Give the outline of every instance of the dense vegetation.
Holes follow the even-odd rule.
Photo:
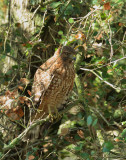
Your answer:
[[[45,160],[50,160],[54,159],[61,160],[101,160],[126,159],[126,96],[126,46],[126,0],[60,0],[62,1],[55,0],[43,1],[29,0],[26,5],[26,1],[21,1],[17,8],[18,1],[6,1],[1,0],[0,3],[0,53],[0,137],[0,159],[15,160],[19,159],[34,160],[40,159]],[[22,139],[27,129],[29,102],[34,73],[38,67],[52,55],[59,45],[68,45],[74,48],[77,52],[75,64],[76,75],[74,87],[68,103],[63,111],[60,111],[62,118],[51,123],[45,131],[40,139],[33,143],[23,143]],[[35,123],[43,124],[43,120]],[[48,116],[44,121],[49,122]],[[21,13],[22,17],[19,16]]]

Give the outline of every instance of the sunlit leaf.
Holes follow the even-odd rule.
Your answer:
[[[69,18],[68,22],[69,20],[69,23],[74,23],[74,19],[73,18]]]
[[[60,2],[54,2],[49,5],[53,8],[56,8],[63,3]]]
[[[92,116],[88,116],[87,119],[87,124],[89,127],[92,123],[92,120],[93,122]]]
[[[93,122],[92,126],[96,126],[96,125],[98,121],[98,119],[95,119]]]
[[[21,77],[20,82],[26,85],[30,83],[30,81],[26,78],[22,78]]]
[[[114,147],[115,146],[111,143],[113,142],[108,141],[110,142],[105,142],[103,145],[103,152],[110,152]]]
[[[59,31],[58,33],[59,35],[63,35],[63,31]]]
[[[124,129],[122,133],[121,132],[122,137],[126,137],[126,129]]]
[[[89,158],[89,154],[87,153],[80,153],[80,156],[83,158]]]

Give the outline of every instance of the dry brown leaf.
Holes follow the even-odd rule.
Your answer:
[[[106,10],[110,10],[111,9],[110,2],[108,2],[104,4],[104,9]]]
[[[22,78],[21,77],[20,82],[26,85],[30,83],[30,81],[26,78]]]
[[[123,22],[122,24],[120,21],[119,26],[123,26]]]
[[[5,113],[12,121],[19,120],[24,116],[24,113],[21,107],[19,106],[15,107],[17,108],[10,109],[5,112]]]
[[[18,86],[18,89],[22,91],[25,89],[21,86]]]
[[[29,95],[30,96],[31,96],[31,92],[32,91],[28,90],[27,91]]]
[[[113,139],[117,142],[120,142],[123,141],[117,138]]]
[[[98,40],[99,40],[103,37],[102,33],[101,33],[95,38]]]
[[[0,42],[0,48],[3,44],[3,42]]]
[[[75,36],[76,39],[84,40],[85,39],[85,35],[81,32],[79,31]]]
[[[77,132],[79,136],[83,139],[84,139],[84,132],[82,130],[78,130]]]
[[[35,158],[35,156],[31,155],[28,157],[28,160],[34,160]]]
[[[110,69],[106,72],[109,73],[110,73],[114,70],[112,69]]]
[[[5,93],[5,96],[7,96],[11,95],[11,91],[7,90]]]
[[[19,97],[19,99],[20,103],[24,103],[29,100],[28,99],[28,98],[24,96],[23,96]]]
[[[69,133],[69,129],[67,128],[62,128],[61,131],[60,136],[64,136],[68,134]]]
[[[21,25],[21,23],[16,23],[15,25],[16,27],[20,27]]]
[[[64,137],[65,140],[71,143],[75,143],[75,139],[74,141],[73,137],[71,137],[67,136],[69,137]]]

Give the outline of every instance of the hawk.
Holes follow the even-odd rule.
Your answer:
[[[68,97],[70,92],[71,92],[73,87],[75,75],[74,64],[73,59],[75,54],[75,50],[72,48],[68,46],[63,46],[65,47],[59,47],[52,57],[49,59],[43,64],[38,68],[34,76],[34,80],[32,88],[32,93],[31,91],[33,104],[34,105],[33,110],[34,110],[31,114],[31,118],[29,124],[31,124],[36,120],[44,118],[48,115],[52,115],[54,114],[58,115],[58,110],[60,109],[62,105]],[[38,126],[33,130],[34,129],[27,134],[32,134],[31,136],[35,138],[35,139],[38,138],[39,126]],[[37,110],[36,108],[37,105]]]

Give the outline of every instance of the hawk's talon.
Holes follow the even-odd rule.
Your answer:
[[[55,111],[53,114],[50,108],[50,107],[48,107],[49,117],[53,123],[54,119],[61,119],[62,116],[58,111],[56,107],[54,107]]]
[[[54,116],[51,114],[49,114],[49,118],[51,121],[52,123],[54,120]]]

